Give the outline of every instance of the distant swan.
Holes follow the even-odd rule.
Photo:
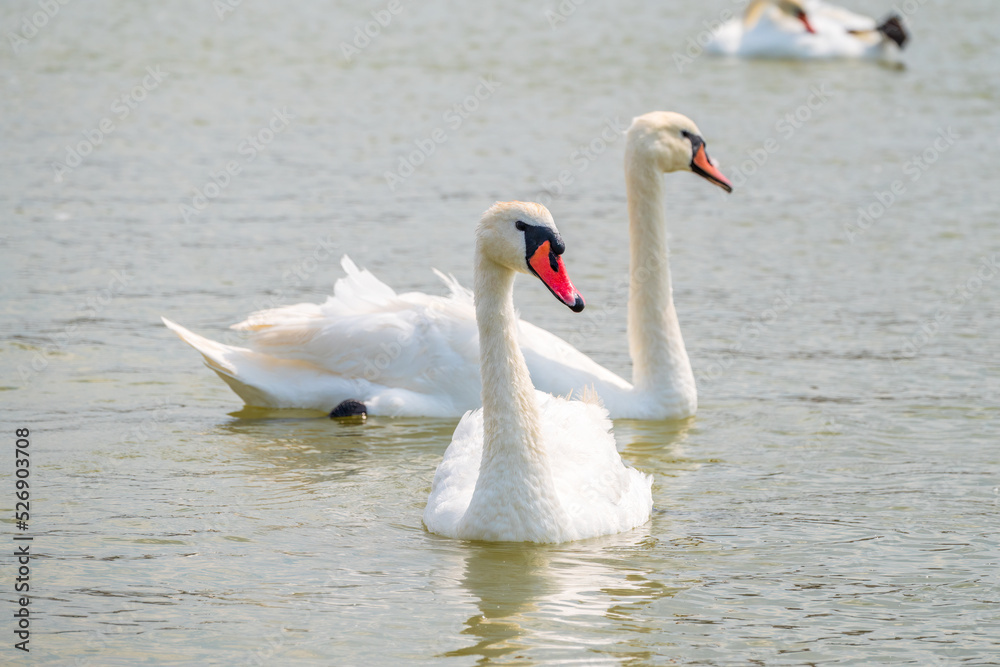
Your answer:
[[[714,32],[706,50],[712,53],[753,58],[851,58],[890,59],[896,56],[909,37],[898,15],[891,15],[879,24],[873,19],[818,0],[754,0],[748,6],[742,19],[732,19],[721,26]]]
[[[246,347],[225,345],[204,338],[164,318],[164,324],[203,355],[205,361],[248,405],[329,410],[347,398],[361,400],[370,415],[456,417],[480,405],[478,333],[471,294],[452,278],[436,272],[452,292],[449,297],[396,292],[345,256],[341,262],[347,275],[335,283],[334,295],[322,304],[304,303],[256,312],[233,328],[246,334]],[[536,388],[559,396],[590,388],[599,394],[613,418],[662,419],[694,416],[698,402],[695,383],[673,302],[666,235],[662,172],[691,171],[731,192],[729,183],[708,157],[700,132],[692,121],[677,113],[654,112],[635,118],[627,133],[625,163],[631,252],[628,334],[635,386],[601,366],[557,336],[524,321],[518,321],[519,341]]]
[[[474,278],[475,307],[480,343],[483,407],[463,416],[437,470],[423,520],[429,531],[449,537],[474,540],[555,543],[621,532],[647,522],[652,509],[651,477],[625,465],[617,452],[606,411],[593,403],[557,398],[535,391],[518,344],[518,324],[513,302],[513,284],[516,273],[532,273],[541,279],[559,300],[579,312],[584,303],[567,276],[560,257],[565,247],[548,210],[537,203],[499,202],[485,212],[477,229]]]

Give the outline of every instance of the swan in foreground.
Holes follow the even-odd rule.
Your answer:
[[[518,322],[513,303],[513,285],[516,273],[532,273],[544,282],[558,299],[579,313],[584,303],[567,276],[560,257],[565,247],[547,209],[537,203],[499,202],[485,212],[477,229],[474,276],[474,301],[480,344],[483,407],[463,415],[436,473],[422,520],[429,531],[449,537],[493,541],[556,543],[621,532],[645,523],[652,512],[651,477],[625,465],[617,452],[607,412],[595,403],[561,399],[535,390],[518,343]]]
[[[341,263],[347,275],[335,283],[334,294],[323,304],[304,303],[256,312],[232,328],[245,333],[247,348],[216,343],[164,318],[164,324],[203,355],[205,362],[249,405],[282,408],[304,408],[328,411],[347,398],[362,401],[370,415],[456,417],[480,405],[480,384],[478,338],[472,295],[451,277],[436,272],[452,292],[448,297],[396,292],[345,256]],[[593,388],[614,418],[677,419],[695,415],[698,394],[673,303],[666,236],[662,173],[689,170],[730,192],[732,187],[708,157],[698,126],[681,114],[654,111],[634,119],[626,135],[625,165],[630,236],[630,281],[628,333],[634,385],[606,369],[557,336],[522,320],[518,322],[519,341],[536,388],[560,396]]]
[[[818,0],[752,0],[741,19],[735,18],[723,24],[713,32],[712,41],[705,47],[710,53],[755,58],[853,58],[890,59],[895,58],[909,37],[898,15],[891,15],[879,24],[873,19]]]

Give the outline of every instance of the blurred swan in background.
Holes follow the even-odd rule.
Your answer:
[[[363,402],[369,415],[454,417],[481,405],[478,338],[472,295],[451,276],[436,272],[452,292],[446,297],[413,292],[399,294],[345,256],[341,263],[347,275],[336,282],[334,293],[324,304],[304,303],[256,312],[233,328],[246,334],[246,348],[213,342],[163,317],[164,324],[203,355],[204,361],[249,405],[282,408],[307,408],[327,411],[348,398]],[[613,418],[659,419],[691,417],[697,410],[697,390],[672,298],[662,180],[664,172],[691,171],[730,192],[730,184],[709,158],[698,127],[684,115],[667,112],[652,112],[636,118],[627,132],[625,164],[630,235],[630,285],[628,315],[628,338],[633,367],[633,385],[600,365],[562,339],[523,320],[518,320],[519,342],[536,388],[554,395],[568,395],[590,389],[596,391]]]
[[[878,23],[873,19],[818,0],[752,0],[741,19],[735,18],[724,23],[714,31],[706,50],[711,53],[752,58],[847,58],[894,59],[908,39],[908,34],[899,16],[894,14]]]
[[[625,465],[618,454],[606,411],[596,403],[558,398],[535,390],[518,344],[518,324],[513,302],[513,284],[517,273],[532,273],[544,282],[558,299],[579,313],[585,304],[567,276],[560,257],[565,247],[548,210],[537,203],[499,202],[485,212],[477,229],[474,280],[475,308],[480,343],[483,407],[464,415],[437,470],[422,520],[429,531],[452,538],[508,542],[556,543],[621,532],[647,522],[652,508],[651,477]]]

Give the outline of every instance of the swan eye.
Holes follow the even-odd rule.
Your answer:
[[[527,224],[522,221],[518,220],[515,224],[516,229],[520,231],[525,231],[527,228]]]

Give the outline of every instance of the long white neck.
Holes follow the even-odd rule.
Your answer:
[[[630,230],[630,285],[628,315],[628,338],[633,367],[633,384],[637,393],[648,394],[653,401],[659,400],[694,414],[697,398],[694,378],[683,340],[672,296],[671,278],[669,268],[662,174],[651,161],[631,153],[626,162],[626,180]]]
[[[483,407],[486,432],[484,455],[494,456],[509,449],[517,450],[535,446],[538,439],[538,410],[528,369],[518,343],[516,323],[517,319],[513,303],[513,284],[516,273],[480,255],[475,268],[475,305],[479,333]]]
[[[477,253],[475,272],[475,305],[479,332],[484,430],[483,454],[477,483],[467,516],[481,516],[490,512],[494,517],[481,535],[483,539],[502,539],[529,525],[544,531],[551,530],[551,523],[561,521],[562,513],[554,488],[549,460],[542,443],[539,410],[529,372],[518,343],[517,319],[513,303],[513,283],[516,273]]]

